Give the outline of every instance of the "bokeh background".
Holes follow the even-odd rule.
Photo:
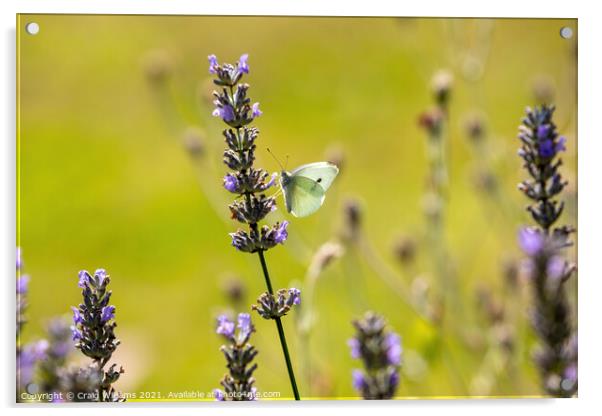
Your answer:
[[[576,20],[141,16],[25,15],[19,16],[18,81],[18,245],[22,247],[25,271],[32,276],[24,342],[43,336],[44,323],[80,302],[77,271],[105,267],[112,277],[113,302],[117,307],[117,334],[122,341],[115,359],[127,370],[117,386],[122,390],[160,392],[211,391],[226,371],[214,320],[218,313],[245,311],[265,289],[257,257],[235,252],[227,234],[238,227],[228,216],[229,195],[222,187],[222,124],[212,116],[207,56],[214,52],[220,61],[235,62],[242,53],[249,53],[251,96],[265,111],[256,124],[260,129],[257,164],[273,172],[280,168],[264,149],[268,147],[282,159],[289,154],[289,167],[325,159],[342,162],[341,172],[319,213],[299,220],[279,211],[268,219],[289,219],[291,240],[266,254],[275,287],[299,286],[307,294],[311,260],[324,243],[332,242],[345,251],[315,279],[310,332],[299,310],[284,320],[302,397],[355,398],[350,374],[360,363],[350,358],[346,341],[354,334],[350,321],[369,309],[380,312],[403,338],[404,363],[398,397],[535,396],[542,394],[531,354],[536,342],[528,325],[529,292],[520,267],[521,254],[515,241],[518,228],[531,222],[524,208],[527,201],[515,187],[525,176],[518,155],[517,127],[526,107],[544,101],[557,103],[556,124],[568,140],[562,173],[569,180],[562,223],[576,225]],[[443,210],[444,226],[436,244],[446,252],[443,278],[451,282],[443,291],[429,227],[427,138],[416,120],[433,105],[431,77],[442,69],[453,75],[446,142],[449,185]],[[284,398],[292,396],[275,327],[254,315],[257,332],[252,339],[258,350],[257,386],[263,391],[281,391]],[[361,237],[350,242],[344,208],[355,202],[361,208]],[[481,141],[470,140],[466,125],[477,118],[485,124]],[[30,20],[40,24],[40,32],[32,37],[22,29]],[[454,299],[443,312],[437,308],[437,293]],[[571,40],[558,35],[564,25],[574,29]],[[576,301],[575,280],[569,285],[572,304]],[[241,300],[231,299],[232,289],[242,289]]]

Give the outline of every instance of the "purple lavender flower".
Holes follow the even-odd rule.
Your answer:
[[[235,330],[235,326],[234,322],[230,321],[225,315],[220,315],[217,320],[218,320],[218,325],[216,331],[217,334],[220,334],[229,339],[233,338]]]
[[[259,103],[257,102],[252,105],[252,117],[255,118],[256,118],[262,115],[263,113],[259,108]]]
[[[348,345],[350,348],[351,356],[353,359],[357,359],[361,358],[360,342],[356,338],[352,338],[348,340]]]
[[[79,281],[77,285],[81,288],[85,288],[86,286],[90,281],[91,276],[90,276],[89,272],[85,270],[81,270],[78,274]]]
[[[289,222],[285,220],[286,221],[282,221],[276,230],[276,232],[274,238],[277,244],[278,243],[283,244],[286,240],[288,236],[288,232],[287,229]]]
[[[401,338],[396,334],[391,332],[385,336],[385,345],[386,353],[389,364],[396,366],[400,366],[401,362],[402,349],[401,344]]]
[[[110,305],[103,307],[101,311],[101,320],[102,322],[106,322],[112,319],[114,319],[115,315],[114,314],[115,310],[115,306],[111,305]]]
[[[235,193],[239,192],[239,182],[234,174],[227,173],[223,180],[224,182],[224,188],[230,192]]]
[[[30,279],[30,275],[22,275],[17,279],[16,286],[16,293],[22,295],[27,293]]]
[[[217,59],[215,55],[212,54],[208,56],[209,66],[209,73],[211,74],[215,74],[217,73],[217,69],[219,66]]]
[[[521,247],[525,253],[531,256],[537,255],[543,248],[545,243],[545,239],[540,232],[530,227],[526,227],[519,231],[519,243]]]
[[[247,74],[249,73],[248,58],[248,54],[244,54],[239,58],[238,65],[238,69],[243,73]]]
[[[548,137],[551,130],[551,128],[550,124],[542,124],[544,125],[540,125],[537,129],[537,138],[540,140],[544,140]]]
[[[95,277],[98,281],[99,285],[102,285],[107,276],[106,270],[101,268],[96,270],[95,271],[94,275]]]
[[[575,383],[577,380],[577,365],[573,363],[566,368],[564,372],[564,377],[565,379],[571,381],[569,382]]]
[[[225,396],[223,391],[219,389],[213,389],[213,391],[214,397],[216,401],[225,401]]]
[[[248,338],[253,330],[253,328],[250,315],[247,313],[240,313],[238,316],[238,321],[239,337],[242,339],[248,339]]]
[[[73,312],[73,321],[75,325],[82,324],[83,322],[83,317],[82,317],[79,309],[75,307],[72,306],[71,308]]]
[[[352,385],[354,389],[360,392],[362,392],[365,387],[366,383],[366,381],[364,375],[362,371],[355,368],[352,372]]]
[[[77,341],[82,340],[83,336],[82,332],[79,330],[77,326],[73,325],[72,327],[71,325],[72,339],[73,341]]]
[[[539,155],[543,158],[552,158],[556,153],[556,147],[551,139],[545,139],[539,143]]]
[[[17,358],[17,369],[18,379],[21,389],[31,383],[35,370],[36,365],[47,357],[48,345],[49,347],[48,341],[44,340],[40,340],[26,344],[21,350]]]
[[[290,288],[289,291],[289,296],[292,300],[292,302],[294,305],[298,305],[301,303],[301,299],[300,297],[301,291],[298,289],[294,288]]]
[[[212,114],[215,117],[220,117],[223,121],[228,122],[233,121],[235,118],[235,114],[233,109],[230,105],[226,104],[221,107],[216,107]]]
[[[560,136],[562,137],[559,137],[558,141],[555,147],[555,152],[557,153],[562,151],[566,151],[566,139],[564,136]]]

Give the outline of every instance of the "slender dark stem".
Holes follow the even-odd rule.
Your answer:
[[[295,400],[300,400],[300,397],[296,382],[291,360],[282,323],[280,317],[275,318],[280,341],[285,359],[289,377],[294,394]],[[263,251],[259,250],[258,252],[267,288],[270,295],[273,295],[273,290]]]

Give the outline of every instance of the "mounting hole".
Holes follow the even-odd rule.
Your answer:
[[[560,36],[564,39],[568,39],[572,38],[573,34],[573,30],[569,27],[562,27],[560,31]]]
[[[39,24],[38,24],[34,22],[29,22],[31,23],[26,24],[25,29],[27,33],[31,35],[35,35],[38,34],[40,29]]]

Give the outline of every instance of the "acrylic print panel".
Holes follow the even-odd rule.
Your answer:
[[[18,128],[17,401],[169,401],[451,398],[456,397],[571,397],[577,394],[576,248],[577,164],[576,105],[577,21],[573,19],[506,19],[21,15],[18,19]]]

